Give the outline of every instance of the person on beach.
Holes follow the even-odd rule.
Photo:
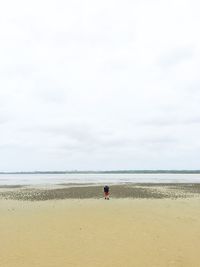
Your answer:
[[[109,200],[109,187],[106,185],[104,188],[104,193],[105,199]]]

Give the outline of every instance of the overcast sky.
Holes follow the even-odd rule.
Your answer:
[[[200,18],[199,14],[200,4],[198,0],[119,0],[84,0],[36,0],[32,1],[20,0],[1,1],[0,10],[0,171],[59,170],[162,169],[200,169],[200,33]]]

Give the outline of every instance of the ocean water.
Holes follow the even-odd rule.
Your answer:
[[[64,184],[84,184],[88,183],[93,184],[113,184],[136,183],[200,183],[200,174],[0,174],[0,186],[5,185],[53,185]]]

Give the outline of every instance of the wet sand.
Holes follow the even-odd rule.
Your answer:
[[[200,258],[199,250],[200,244],[200,202],[199,185],[163,185],[159,184],[143,185],[119,185],[111,186],[111,197],[109,201],[102,199],[102,186],[78,186],[70,185],[71,189],[62,185],[61,188],[47,189],[15,187],[1,188],[0,193],[0,243],[0,267],[6,267],[84,267],[114,267],[125,267],[142,266],[163,267],[174,266],[178,267],[199,266]]]
[[[46,187],[42,187],[20,186],[21,185],[13,186],[0,186],[0,198],[4,199],[23,200],[37,201],[65,199],[88,199],[92,198],[101,199],[103,192],[103,185],[73,184],[61,184],[59,185],[53,185]],[[111,185],[110,188],[112,198],[118,198],[151,199],[166,199],[170,198],[174,199],[181,198],[187,198],[196,197],[200,196],[200,184],[177,184],[131,184]]]

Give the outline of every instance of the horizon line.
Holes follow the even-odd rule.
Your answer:
[[[80,173],[78,174],[85,173],[200,173],[200,169],[134,169],[120,169],[118,170],[61,170],[55,171],[57,170],[51,171],[47,170],[43,171],[39,170],[33,171],[0,171],[0,174],[46,174],[65,174]]]

